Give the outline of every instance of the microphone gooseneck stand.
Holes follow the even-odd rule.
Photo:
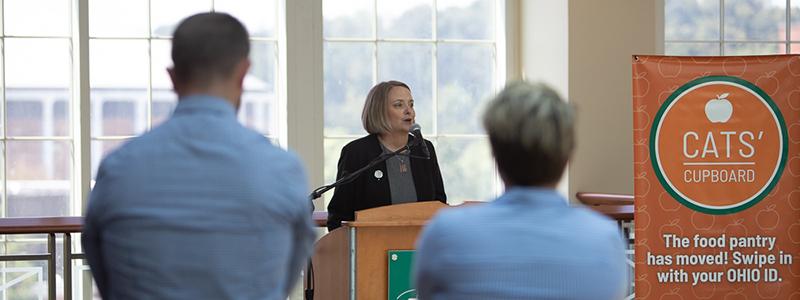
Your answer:
[[[329,190],[334,188],[351,182],[366,171],[394,156],[398,155],[404,151],[408,151],[410,157],[411,146],[417,146],[425,141],[415,137],[415,139],[403,147],[393,152],[384,153],[374,159],[367,165],[343,177],[328,185],[321,186],[313,191],[309,196],[309,200],[312,201],[312,211],[313,209],[313,201]],[[306,284],[304,294],[306,300],[313,300],[314,292],[314,272],[312,260],[310,258],[305,276]]]

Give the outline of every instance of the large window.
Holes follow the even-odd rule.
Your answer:
[[[417,121],[423,128],[423,135],[434,143],[443,175],[449,202],[455,204],[468,200],[487,200],[497,192],[496,175],[487,140],[479,121],[483,105],[503,81],[498,54],[504,51],[496,33],[505,19],[497,16],[503,2],[495,0],[425,0],[403,1],[375,0],[323,0],[324,91],[325,113],[324,125],[325,147],[325,182],[334,182],[340,150],[347,142],[367,134],[361,126],[360,117],[366,94],[375,83],[387,80],[400,80],[410,85],[415,102]]]
[[[170,50],[170,37],[180,19],[195,13],[213,10],[230,13],[244,22],[251,36],[251,52],[252,66],[245,80],[245,91],[239,117],[241,122],[269,137],[275,137],[278,125],[278,109],[276,76],[277,72],[277,1],[190,0],[182,1],[150,1],[126,1],[89,0],[89,33],[90,43],[92,168],[94,177],[101,158],[130,138],[140,134],[164,121],[171,114],[177,100],[165,69],[171,65]]]
[[[278,138],[285,112],[283,101],[278,101],[279,0],[196,0],[144,1],[112,0],[2,0],[0,7],[0,152],[0,217],[26,217],[82,215],[86,195],[79,190],[93,179],[100,159],[129,139],[145,132],[167,119],[177,103],[165,69],[171,64],[170,51],[170,36],[180,20],[194,13],[213,10],[231,13],[244,23],[251,35],[251,69],[245,80],[245,91],[238,117],[243,124],[258,131],[275,142],[285,145],[285,141]],[[47,295],[46,263],[41,261],[0,262],[0,299],[41,299]],[[0,235],[0,252],[8,254],[42,253],[46,251],[45,238],[40,235]],[[88,274],[88,267],[77,264],[73,275],[75,286],[81,286]],[[82,135],[78,129],[82,126],[89,128],[89,136]],[[63,277],[60,259],[56,277]],[[88,20],[90,26],[80,29],[79,24]],[[74,289],[76,294],[87,289]]]
[[[672,55],[746,55],[800,53],[800,0],[665,0],[665,53]]]

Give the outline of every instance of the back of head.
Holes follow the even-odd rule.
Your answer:
[[[236,18],[224,13],[200,13],[184,19],[175,30],[172,42],[172,58],[174,65],[174,77],[183,84],[204,85],[216,79],[225,78],[231,75],[238,63],[248,57],[250,48],[248,31]]]
[[[511,83],[489,103],[483,117],[484,126],[489,136],[492,148],[501,176],[508,186],[539,186],[552,185],[558,182],[575,145],[574,136],[574,113],[571,107],[559,97],[554,90],[541,83],[529,83],[520,81]]]

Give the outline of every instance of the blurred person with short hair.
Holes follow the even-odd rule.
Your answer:
[[[550,88],[542,84],[515,82],[510,84],[489,103],[483,117],[483,122],[500,175],[506,187],[505,193],[492,202],[476,206],[441,210],[424,229],[418,241],[415,263],[415,281],[419,299],[623,299],[627,285],[627,270],[624,243],[619,229],[613,221],[588,209],[570,207],[567,200],[557,192],[556,188],[575,145],[573,109]]]
[[[248,33],[242,24],[232,16],[222,13],[200,13],[183,20],[175,30],[172,45],[173,66],[168,71],[179,99],[173,115],[163,124],[127,143],[106,157],[99,167],[96,184],[91,194],[82,237],[85,253],[100,294],[107,299],[286,299],[308,259],[315,236],[312,227],[305,174],[298,158],[273,145],[262,135],[244,127],[237,121],[236,113],[240,105],[244,79],[250,66]]]

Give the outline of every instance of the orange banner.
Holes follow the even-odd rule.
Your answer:
[[[739,57],[697,57],[633,56],[633,73],[635,234],[635,299],[800,299],[800,56],[792,55]]]

